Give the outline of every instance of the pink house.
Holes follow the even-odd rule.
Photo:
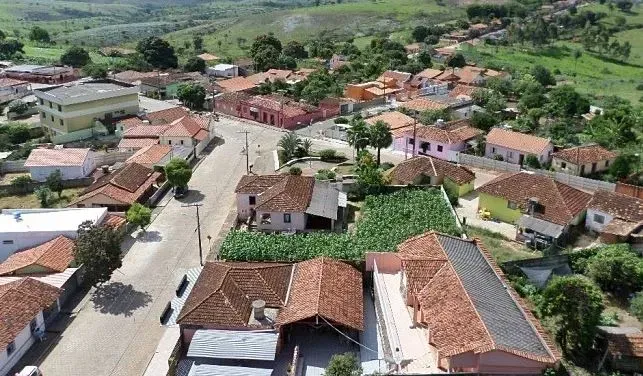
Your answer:
[[[237,109],[237,116],[282,128],[291,130],[303,125],[304,126],[316,121],[335,115],[339,109],[339,104],[337,104],[336,109],[329,109],[325,107],[317,107],[297,102],[285,97],[269,95],[263,96],[258,95],[241,100]]]
[[[550,139],[543,138],[531,135],[499,128],[494,128],[487,134],[486,143],[485,157],[495,159],[502,158],[503,161],[522,165],[526,157],[530,155],[536,156],[541,164],[550,162],[553,151],[553,144]]]
[[[373,270],[376,309],[383,311],[380,321],[384,332],[397,330],[398,336],[385,337],[388,345],[400,351],[395,355],[403,366],[396,371],[404,371],[404,364],[413,364],[420,357],[425,368],[418,373],[457,372],[522,375],[540,375],[546,368],[555,367],[561,358],[560,354],[528,307],[508,283],[500,269],[479,240],[469,240],[433,232],[429,232],[409,239],[398,246],[396,254],[367,253],[367,270]],[[414,350],[422,346],[421,352]]]
[[[468,147],[467,142],[484,133],[480,129],[474,128],[467,119],[454,121],[445,123],[440,121],[434,125],[429,126],[418,124],[415,130],[411,129],[404,132],[401,137],[395,138],[393,146],[394,150],[401,151],[409,154],[413,154],[415,149],[415,155],[426,155],[446,160],[450,160],[452,155],[456,152],[464,151]]]

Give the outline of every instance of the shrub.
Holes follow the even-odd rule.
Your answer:
[[[10,183],[13,186],[21,190],[22,191],[26,191],[29,185],[32,181],[32,180],[29,175],[21,175],[12,179]]]
[[[538,159],[535,155],[531,154],[529,154],[525,159],[525,164],[530,167],[536,169],[540,169],[541,167],[541,165]]]
[[[336,159],[337,158],[337,154],[336,150],[332,149],[324,149],[318,152],[318,154],[322,161],[331,161]]]
[[[498,154],[494,154],[493,157],[494,160],[500,161],[504,161],[504,159],[502,155]]]
[[[639,84],[636,86],[636,90],[643,91],[643,83]]]
[[[348,124],[349,122],[349,120],[345,117],[337,117],[334,121],[335,124]]]
[[[46,187],[39,187],[34,192],[39,201],[42,208],[49,208],[51,205],[51,199],[52,193],[50,189]]]
[[[18,114],[16,115],[20,115],[28,111],[29,107],[27,103],[19,99],[10,102],[8,106],[7,107],[7,112],[12,112]]]
[[[321,169],[319,170],[318,170],[315,176],[316,181],[317,180],[334,180],[336,177],[336,173],[333,171],[326,169]]]
[[[605,246],[596,255],[589,259],[586,270],[586,274],[598,284],[604,291],[608,291],[624,297],[639,290],[643,285],[643,260],[630,250],[627,244]]]
[[[635,316],[638,320],[643,321],[643,292],[638,292],[632,299],[630,303],[630,313]]]
[[[302,172],[301,168],[294,166],[292,167],[290,167],[289,172],[290,175],[301,175],[302,173]]]

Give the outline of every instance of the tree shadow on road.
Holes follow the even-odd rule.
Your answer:
[[[94,309],[102,313],[106,314],[130,316],[137,310],[148,305],[152,300],[152,296],[147,292],[136,291],[131,284],[126,285],[120,282],[110,282],[99,287],[94,291],[90,299],[94,305]]]
[[[137,234],[136,239],[137,241],[145,243],[160,242],[163,238],[160,232],[158,231],[146,231],[144,232],[142,231]]]
[[[205,197],[205,195],[199,190],[190,189],[185,197],[178,199],[176,199],[182,203],[187,204],[202,202]]]

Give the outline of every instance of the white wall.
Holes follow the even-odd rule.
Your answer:
[[[585,227],[593,231],[597,232],[601,232],[605,226],[611,222],[615,218],[609,214],[595,209],[588,208],[585,223]],[[601,215],[605,218],[602,224],[595,221],[594,218],[595,215]]]
[[[257,211],[256,220],[258,230],[267,231],[278,231],[301,230],[305,230],[306,220],[306,215],[303,213],[291,213],[291,223],[283,223],[283,215],[286,213],[280,212],[271,212],[271,224],[262,224],[261,222],[262,214],[267,213]]]
[[[252,209],[256,205],[249,205],[249,197],[254,196],[256,201],[258,196],[259,195],[253,194],[237,194],[236,201],[237,199],[237,208],[238,218],[243,221],[247,220],[250,215]]]
[[[580,165],[564,161],[558,158],[553,158],[552,165],[554,170],[578,176],[581,175],[581,170]],[[608,161],[610,162],[606,166],[606,160],[601,161],[597,162],[595,171],[598,172],[608,170],[613,162],[613,160]],[[584,164],[583,175],[592,174],[592,163]],[[562,166],[563,162],[565,165],[564,169]]]
[[[161,136],[159,140],[160,140],[160,144],[165,145],[173,145],[171,146],[182,145],[188,147],[193,147],[194,145],[194,140],[190,137],[171,137]]]
[[[523,154],[524,156],[524,161],[531,154],[512,149],[510,149],[487,143],[486,146],[485,157],[493,159],[495,155],[500,155],[503,157],[503,161],[516,164],[520,163],[520,155]],[[553,145],[549,144],[549,145],[538,157],[540,163],[544,163],[548,162],[550,158],[553,151]]]
[[[0,349],[0,376],[8,376],[9,371],[20,359],[28,350],[35,341],[35,340],[31,333],[30,325],[28,324],[16,337],[14,341],[15,343],[15,350],[9,358],[7,355],[6,349]],[[44,317],[41,310],[36,317],[38,327],[45,331]]]

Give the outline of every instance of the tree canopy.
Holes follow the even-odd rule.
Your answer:
[[[145,231],[145,227],[151,223],[151,219],[152,211],[147,207],[139,203],[135,203],[127,210],[126,215],[127,221],[136,225],[140,226],[143,231]]]
[[[43,28],[39,26],[34,26],[31,30],[29,35],[29,39],[32,41],[47,43],[51,42],[50,41],[50,36],[48,31]]]
[[[297,41],[289,41],[283,48],[282,53],[283,55],[291,57],[295,59],[303,59],[308,57],[308,53],[305,49],[303,44]]]
[[[608,291],[622,297],[626,297],[639,290],[643,287],[643,259],[633,252],[627,244],[604,246],[595,256],[589,258],[586,274],[598,284],[604,291]]]
[[[326,376],[362,376],[362,368],[360,363],[356,355],[352,353],[345,353],[343,354],[334,354],[331,358],[324,374]]]
[[[48,188],[53,192],[57,192],[59,199],[62,194],[64,188],[63,184],[63,180],[61,170],[57,169],[47,176],[45,183]]]
[[[89,285],[96,285],[104,283],[110,279],[113,271],[121,267],[121,247],[122,235],[114,228],[107,226],[99,226],[95,225],[90,221],[86,221],[79,226],[77,239],[75,240],[74,253],[75,263],[84,265],[85,270],[84,281]]]
[[[389,124],[381,120],[379,120],[370,126],[368,131],[369,135],[369,144],[374,147],[377,151],[377,164],[379,167],[381,160],[381,149],[388,147],[392,144],[393,140]]]
[[[187,72],[204,72],[206,68],[206,64],[204,60],[198,57],[193,57],[189,59],[188,60],[184,66],[184,71]]]
[[[166,177],[170,184],[174,187],[187,187],[188,183],[192,176],[192,170],[189,165],[184,159],[180,158],[172,158],[167,164],[164,169]]]
[[[83,67],[92,61],[91,60],[89,53],[83,48],[76,46],[71,46],[60,58],[60,62],[65,65],[71,66],[76,68]]]
[[[205,100],[206,92],[204,87],[199,84],[195,83],[187,83],[179,86],[177,90],[177,97],[185,104],[192,109],[198,109],[202,108]]]
[[[160,38],[152,36],[139,41],[137,45],[136,50],[141,53],[145,61],[150,65],[157,68],[165,69],[178,67],[178,60],[175,54],[174,48],[166,41]]]

